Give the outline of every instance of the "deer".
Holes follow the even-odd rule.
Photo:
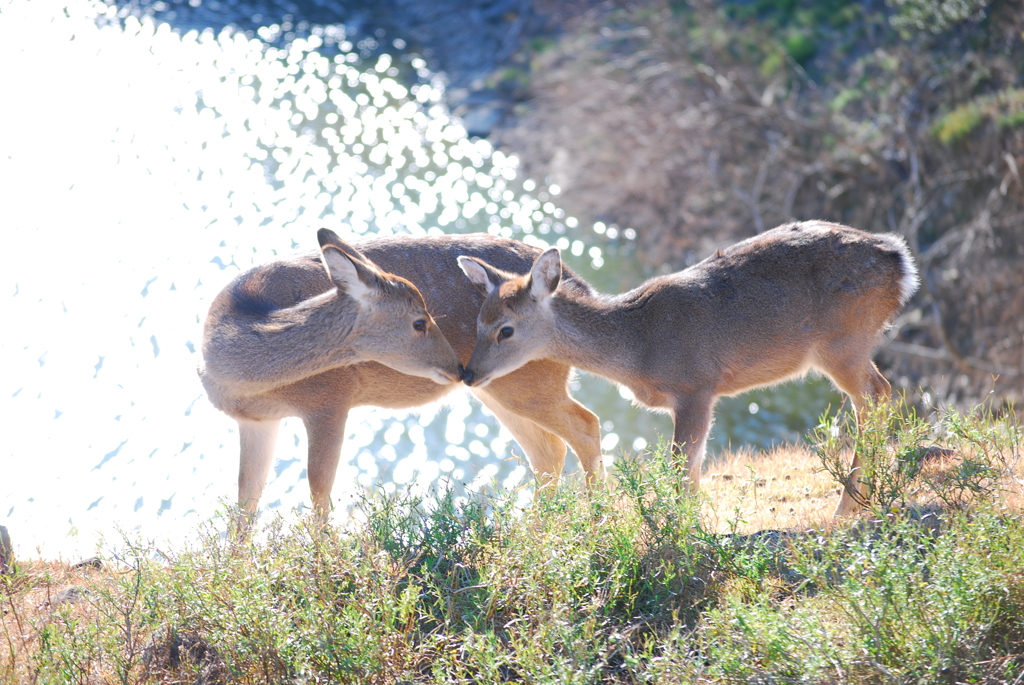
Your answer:
[[[318,231],[320,252],[303,253],[252,268],[236,277],[214,298],[205,321],[199,377],[212,404],[238,422],[240,449],[237,503],[245,526],[255,516],[272,462],[281,418],[301,417],[308,436],[307,473],[314,513],[324,521],[331,511],[331,497],[349,410],[362,405],[404,410],[432,403],[460,386],[462,368],[473,348],[477,315],[484,298],[458,270],[456,255],[467,254],[511,270],[528,269],[540,253],[540,249],[491,235],[374,237],[350,244],[328,229]],[[562,473],[568,444],[576,454],[589,478],[604,478],[598,418],[568,395],[569,365],[538,359],[472,393],[495,415],[520,445],[540,486],[555,482]],[[567,285],[581,281],[566,268],[560,276]]]
[[[739,242],[682,271],[651,278],[633,290],[617,295],[601,295],[580,282],[562,283],[558,248],[545,250],[528,270],[509,271],[469,253],[458,258],[462,271],[486,297],[478,315],[476,345],[463,373],[464,384],[483,389],[528,363],[550,360],[597,374],[629,389],[639,403],[673,418],[672,450],[688,491],[696,493],[716,399],[801,376],[813,369],[827,376],[850,399],[859,422],[870,403],[888,400],[892,388],[872,360],[873,351],[894,317],[919,287],[917,269],[905,239],[895,234],[873,234],[824,220],[788,223]],[[835,516],[845,516],[859,511],[868,493],[859,455],[855,455]]]

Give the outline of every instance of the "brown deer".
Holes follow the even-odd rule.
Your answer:
[[[632,291],[614,296],[597,295],[578,282],[562,284],[559,252],[551,248],[539,256],[529,271],[510,272],[470,254],[458,258],[465,275],[488,295],[478,317],[478,341],[464,372],[464,383],[481,389],[530,362],[546,359],[599,374],[630,389],[639,402],[656,410],[666,410],[674,419],[673,447],[681,457],[691,490],[696,490],[716,398],[800,376],[812,368],[825,373],[849,397],[860,416],[868,402],[889,397],[890,386],[870,358],[883,330],[918,287],[917,269],[903,238],[892,234],[873,234],[832,223],[813,221],[784,225],[738,243],[683,271],[650,279]],[[854,513],[867,492],[855,454],[849,481],[835,515]]]
[[[458,271],[456,255],[467,254],[513,271],[529,269],[541,250],[516,242],[486,235],[421,237],[399,236],[361,240],[358,251],[324,228],[318,234],[322,251],[258,266],[238,276],[214,299],[204,328],[202,380],[212,404],[238,421],[240,438],[239,504],[250,516],[255,513],[270,468],[280,420],[288,415],[301,417],[308,433],[308,477],[315,512],[326,517],[349,410],[360,405],[407,409],[432,402],[459,386],[462,360],[468,359],[475,341],[475,320],[484,298]],[[473,393],[496,415],[522,447],[535,474],[543,481],[560,475],[569,443],[589,476],[603,476],[598,418],[567,395],[568,365],[538,360]],[[560,277],[568,285],[579,281],[567,268]]]

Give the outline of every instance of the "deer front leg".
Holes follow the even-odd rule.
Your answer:
[[[699,490],[700,477],[707,439],[712,421],[714,397],[703,395],[689,395],[676,398],[673,411],[674,429],[672,450],[680,473],[685,473],[687,488],[691,494],[696,494]]]
[[[858,513],[868,502],[869,497],[868,488],[868,481],[863,472],[859,453],[855,453],[852,461],[850,473],[844,485],[841,497],[833,516],[838,518],[852,515]]]

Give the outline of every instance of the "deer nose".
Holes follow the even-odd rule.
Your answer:
[[[470,369],[462,368],[461,375],[461,380],[468,386],[472,386],[474,379],[474,373]]]

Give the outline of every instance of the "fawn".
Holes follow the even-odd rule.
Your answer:
[[[681,457],[691,491],[696,491],[716,398],[783,381],[815,369],[827,375],[850,398],[859,416],[869,402],[888,398],[891,387],[871,360],[873,350],[892,317],[918,288],[917,269],[905,241],[895,234],[872,234],[833,223],[814,221],[783,225],[732,246],[683,271],[650,279],[632,291],[614,296],[598,295],[579,282],[562,284],[559,251],[553,247],[539,256],[529,271],[511,272],[471,254],[458,257],[464,274],[487,295],[479,315],[477,344],[463,374],[464,383],[482,389],[530,361],[547,359],[596,373],[630,389],[640,404],[670,413],[674,421],[673,449]],[[835,515],[855,513],[867,492],[855,454],[851,473]]]
[[[459,386],[462,362],[469,358],[475,338],[475,320],[484,298],[458,271],[456,255],[468,254],[510,270],[528,270],[541,250],[513,241],[490,236],[383,237],[361,240],[358,250],[327,229],[318,232],[321,251],[253,268],[235,278],[215,298],[205,323],[200,376],[212,404],[238,421],[240,438],[239,505],[250,517],[255,513],[272,461],[280,419],[290,415],[302,418],[308,434],[308,477],[315,513],[326,518],[349,410],[357,406],[411,408],[432,402]],[[473,393],[496,415],[522,447],[535,474],[542,482],[559,476],[569,443],[589,475],[603,477],[598,418],[567,395],[568,365],[538,360]],[[560,277],[569,284],[579,281],[567,268]]]

